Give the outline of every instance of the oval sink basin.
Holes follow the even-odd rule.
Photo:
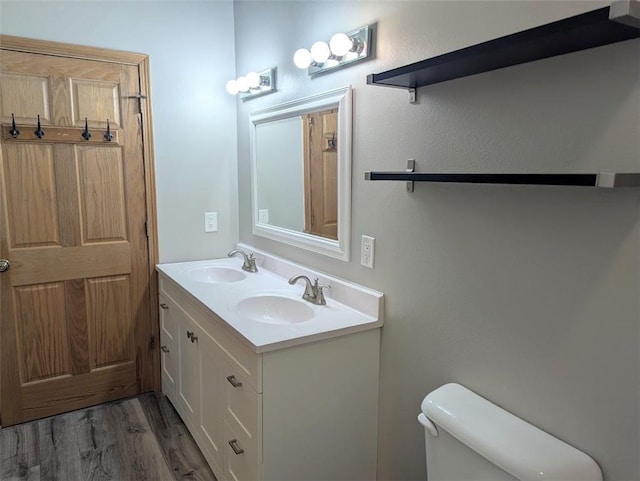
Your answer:
[[[242,280],[247,276],[242,272],[231,268],[212,266],[208,266],[195,269],[189,272],[189,277],[193,280],[200,282],[213,283],[225,283],[234,282]]]
[[[240,314],[254,321],[270,324],[294,324],[310,320],[314,315],[314,311],[305,301],[277,295],[266,294],[246,298],[241,300],[237,305],[237,309]]]

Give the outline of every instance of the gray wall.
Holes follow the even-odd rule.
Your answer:
[[[159,232],[160,261],[167,262],[224,256],[238,240],[236,138],[236,98],[225,92],[225,81],[235,77],[233,38],[233,8],[231,0],[209,2],[184,0],[180,1],[22,1],[0,0],[0,32],[4,34],[144,53],[150,55],[150,60]],[[204,234],[204,211],[218,211],[218,233]]]
[[[416,480],[425,478],[423,431],[416,420],[422,396],[443,383],[456,381],[595,457],[608,480],[639,480],[640,383],[639,332],[640,191],[561,187],[417,184],[414,194],[407,194],[402,183],[364,182],[363,171],[403,169],[407,158],[416,158],[419,170],[501,172],[640,171],[640,40],[632,41],[418,89],[419,104],[409,105],[406,91],[365,85],[366,75],[602,6],[608,2],[428,2],[424,1],[350,2],[235,2],[236,65],[239,72],[278,65],[278,93],[242,103],[238,111],[240,240],[385,292],[386,319],[382,334],[379,436],[379,480]],[[251,235],[248,132],[246,118],[250,111],[350,84],[354,87],[352,262],[344,263]],[[378,22],[377,59],[313,79],[292,65],[292,52],[335,33]],[[376,237],[376,265],[373,271],[359,265],[361,234]]]

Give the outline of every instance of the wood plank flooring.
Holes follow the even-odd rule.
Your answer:
[[[0,481],[215,481],[216,479],[190,434],[165,396],[153,394],[146,395],[105,404],[15,426],[0,429]]]

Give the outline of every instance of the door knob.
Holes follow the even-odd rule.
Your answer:
[[[10,262],[6,259],[0,259],[0,272],[2,272],[7,271],[10,267]]]

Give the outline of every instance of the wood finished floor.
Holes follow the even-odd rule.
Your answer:
[[[216,479],[190,434],[166,397],[154,394],[147,394],[137,397],[101,405],[15,426],[0,429],[0,481],[177,481],[181,480],[200,481],[212,481]]]

